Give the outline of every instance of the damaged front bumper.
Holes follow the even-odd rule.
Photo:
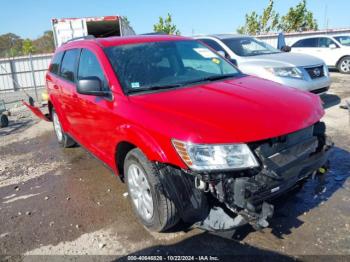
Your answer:
[[[165,185],[165,190],[177,207],[183,220],[189,223],[193,223],[206,230],[213,231],[229,231],[248,223],[257,229],[268,227],[268,218],[272,217],[275,208],[268,201],[291,190],[301,182],[313,174],[323,174],[327,168],[328,158],[332,142],[325,136],[325,124],[320,122],[310,127],[281,137],[249,144],[251,149],[259,160],[261,166],[255,169],[232,172],[204,172],[198,173],[180,170],[166,165],[159,166],[161,177]]]

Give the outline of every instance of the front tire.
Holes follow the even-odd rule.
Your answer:
[[[350,74],[350,56],[345,56],[347,57],[344,57],[339,61],[338,66],[337,66],[340,73],[346,74]]]
[[[125,179],[128,189],[129,197],[135,213],[143,225],[151,231],[164,232],[177,224],[179,220],[178,212],[173,201],[166,197],[164,193],[164,187],[159,178],[159,172],[155,165],[147,159],[145,155],[137,148],[130,151],[127,155],[124,164],[124,169]]]
[[[72,147],[76,145],[76,142],[63,131],[62,127],[57,114],[53,108],[52,111],[52,119],[55,133],[59,144],[64,148],[68,148]]]

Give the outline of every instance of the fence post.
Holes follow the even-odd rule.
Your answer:
[[[36,101],[38,101],[37,85],[36,82],[34,69],[32,57],[32,55],[30,52],[29,57],[30,67],[32,75],[32,78],[34,86],[35,91]]]
[[[17,83],[17,75],[15,71],[14,61],[11,57],[8,61],[10,66],[10,71],[9,73],[12,80],[13,87],[14,91],[18,91],[19,89],[19,87],[17,85],[18,81]]]

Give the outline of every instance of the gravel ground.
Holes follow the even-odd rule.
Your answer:
[[[323,120],[327,123],[328,133],[336,144],[331,156],[331,169],[320,192],[320,180],[310,180],[303,189],[294,195],[281,199],[276,203],[278,208],[271,222],[271,227],[258,232],[253,231],[248,225],[237,232],[233,240],[207,233],[197,229],[185,229],[180,227],[171,233],[161,234],[150,233],[139,224],[130,207],[128,198],[123,196],[126,191],[125,186],[100,163],[80,148],[62,149],[58,146],[50,123],[21,115],[11,117],[11,126],[0,130],[0,256],[0,260],[37,261],[49,259],[68,259],[60,255],[72,255],[75,260],[88,261],[109,261],[117,259],[126,260],[128,255],[250,255],[272,256],[288,261],[298,257],[303,260],[314,260],[319,255],[330,255],[324,259],[344,261],[350,258],[350,114],[344,109],[339,108],[346,98],[350,100],[350,76],[332,72],[333,84],[329,93],[321,98],[325,101],[326,115]]]

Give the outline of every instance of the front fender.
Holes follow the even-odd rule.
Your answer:
[[[158,133],[152,133],[137,126],[128,124],[118,126],[117,132],[122,135],[120,142],[127,142],[132,144],[139,148],[146,156],[150,161],[153,161],[170,164],[182,168],[187,168],[178,155],[173,147],[170,139]]]

